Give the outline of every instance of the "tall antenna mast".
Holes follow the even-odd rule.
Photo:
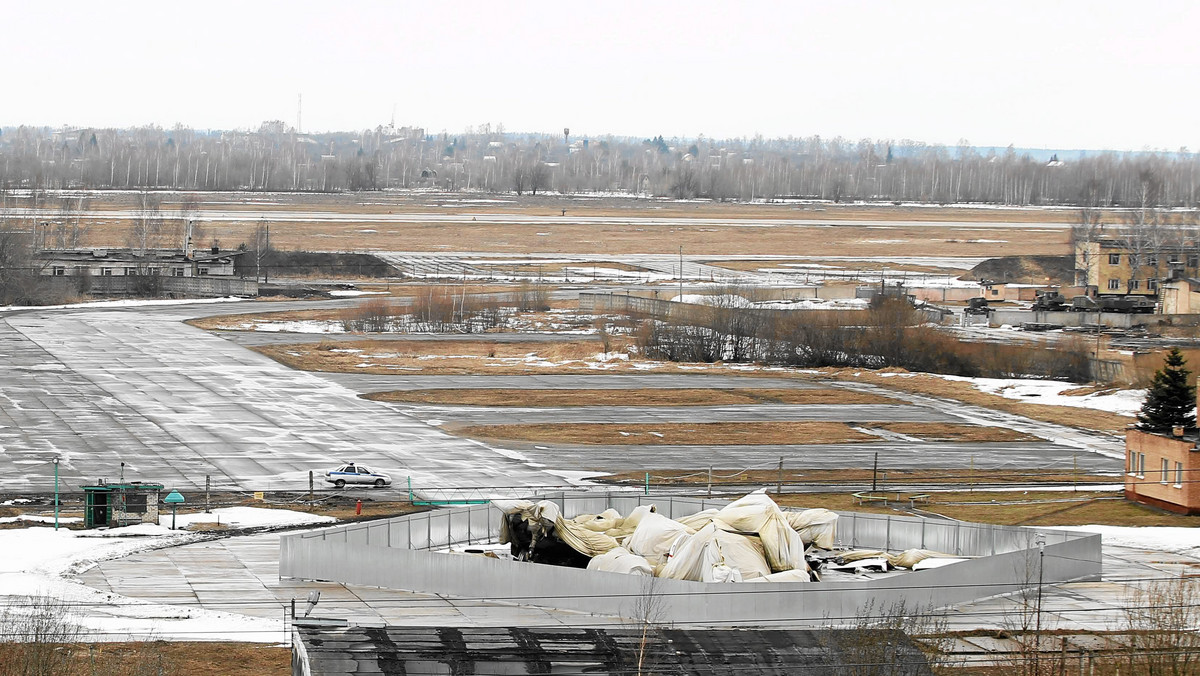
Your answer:
[[[298,94],[297,115],[297,133],[302,133],[302,94]]]

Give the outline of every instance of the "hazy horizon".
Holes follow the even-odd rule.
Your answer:
[[[753,138],[826,137],[914,140],[930,144],[1059,149],[1137,151],[1200,148],[1200,133],[1191,117],[1200,97],[1189,85],[1200,68],[1200,47],[1190,33],[1200,22],[1200,7],[1177,0],[1134,6],[1120,2],[1010,2],[995,6],[937,0],[902,4],[861,0],[830,7],[800,3],[616,2],[597,8],[534,1],[511,9],[475,1],[436,7],[364,0],[333,5],[311,1],[183,4],[128,2],[114,8],[81,3],[8,9],[8,35],[0,48],[6,63],[9,92],[0,125],[119,127],[182,125],[197,129],[256,129],[261,122],[278,119],[312,133],[370,129],[392,122],[456,135],[486,122],[512,133],[559,133],[568,126],[574,136]]]

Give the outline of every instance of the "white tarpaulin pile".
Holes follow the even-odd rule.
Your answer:
[[[602,554],[592,558],[587,567],[588,570],[647,576],[653,576],[653,569],[644,557],[639,556],[622,547],[617,547]]]
[[[610,508],[598,515],[593,515],[587,514],[576,516],[570,520],[592,531],[604,533],[611,531],[620,527],[624,521],[619,512]]]
[[[944,559],[958,561],[967,558],[929,550],[913,548],[897,554],[892,554],[878,550],[853,550],[842,553],[836,557],[836,562],[843,567],[851,567],[855,564],[864,561],[868,561],[877,566],[879,561],[884,561],[890,567],[912,569],[919,564],[929,559]]]
[[[836,540],[836,536],[838,515],[833,511],[825,509],[810,509],[797,512],[790,511],[783,513],[790,526],[799,533],[804,543],[825,550],[832,550]]]
[[[596,570],[704,582],[783,581],[807,581],[817,579],[805,558],[806,546],[832,550],[836,537],[837,514],[828,510],[816,509],[785,513],[764,491],[749,494],[719,510],[709,509],[674,520],[658,513],[654,505],[640,505],[624,517],[614,509],[564,519],[558,506],[550,501],[499,500],[492,502],[504,515],[500,530],[500,544],[513,543],[513,558],[581,567]],[[887,554],[876,551],[875,555],[891,563]]]
[[[768,576],[771,572],[766,562],[761,542],[751,537],[718,529],[715,523],[709,523],[700,530],[680,541],[672,552],[667,562],[658,573],[660,577],[675,579],[708,582],[741,581]]]
[[[630,552],[644,557],[654,565],[660,563],[668,552],[672,549],[672,545],[682,536],[688,535],[695,532],[682,524],[657,513],[651,513],[643,516],[630,536],[625,540],[624,545]]]
[[[603,533],[593,531],[580,524],[565,520],[560,517],[555,522],[555,533],[558,538],[578,552],[590,557],[595,557],[618,547],[617,540]]]
[[[721,509],[714,518],[714,524],[721,530],[757,534],[762,541],[767,563],[773,573],[796,569],[808,571],[808,565],[804,558],[805,546],[799,534],[789,524],[782,511],[762,490],[746,496]]]

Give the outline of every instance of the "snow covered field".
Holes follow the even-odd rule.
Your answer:
[[[149,524],[119,528],[81,531],[41,526],[0,531],[0,584],[0,605],[11,605],[11,612],[22,613],[20,597],[40,597],[72,605],[70,619],[81,625],[87,641],[115,641],[150,638],[186,640],[231,640],[275,643],[284,639],[282,621],[188,607],[155,604],[96,590],[71,579],[101,561],[123,557],[141,551],[197,542],[208,536]],[[334,519],[286,510],[239,507],[213,510],[211,514],[178,515],[178,526],[212,520],[241,527],[270,527],[328,523]],[[161,521],[169,525],[171,517],[168,513]]]

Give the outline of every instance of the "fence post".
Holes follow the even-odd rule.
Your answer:
[[[892,520],[891,515],[887,515],[885,537],[885,551],[891,549],[890,544],[890,538],[891,524]]]

